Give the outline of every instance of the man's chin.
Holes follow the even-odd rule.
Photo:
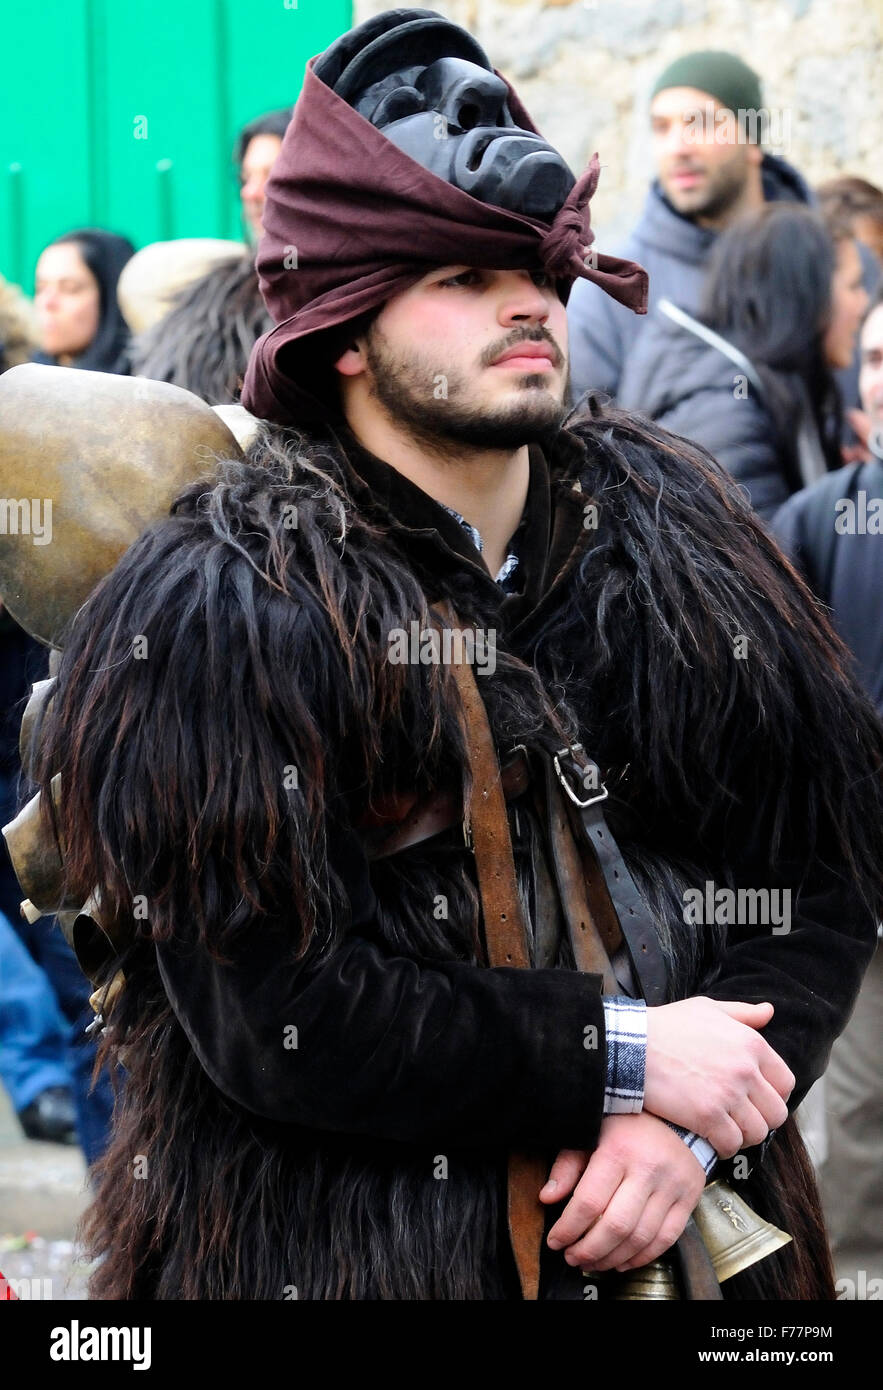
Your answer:
[[[551,440],[561,427],[567,410],[560,398],[560,388],[550,389],[550,384],[542,379],[536,387],[523,386],[520,390],[506,393],[504,398],[488,404],[486,411],[477,411],[472,420],[476,435],[483,434],[489,448],[497,440],[500,447],[515,447],[532,443],[542,444]]]
[[[513,378],[513,380],[487,397],[487,409],[495,413],[505,410],[529,412],[535,410],[553,412],[557,409],[562,409],[565,392],[560,373],[543,372],[525,373]]]
[[[685,189],[664,185],[663,190],[670,205],[679,213],[683,215],[690,215],[703,212],[708,199],[706,190],[697,188],[691,189]]]

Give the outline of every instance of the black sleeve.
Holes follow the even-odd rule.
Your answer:
[[[842,865],[835,869],[817,857],[800,891],[795,865],[778,865],[773,871],[754,847],[753,867],[741,875],[746,882],[774,884],[791,890],[791,930],[774,935],[770,928],[754,936],[734,940],[723,963],[711,995],[757,1001],[768,999],[777,1011],[763,1034],[793,1071],[798,1082],[788,1104],[793,1111],[826,1067],[832,1045],[848,1023],[864,974],[876,948],[877,924]],[[774,518],[770,527],[778,543],[820,598],[825,599],[819,571],[825,567],[820,552],[833,541],[833,506],[826,508],[826,497],[832,486],[827,482],[790,497]],[[807,541],[814,528],[824,544],[815,547]]]
[[[258,1115],[307,1127],[409,1142],[441,1141],[462,1145],[595,1147],[603,1113],[606,1055],[601,977],[562,970],[489,969],[458,962],[421,961],[393,954],[371,936],[371,888],[358,844],[353,836],[334,856],[346,868],[354,905],[353,928],[327,958],[292,961],[292,933],[284,928],[256,928],[244,937],[231,965],[220,965],[203,950],[163,944],[156,947],[161,975],[172,1006],[207,1074],[227,1096]]]
[[[864,974],[875,951],[877,923],[845,875],[817,861],[801,888],[795,867],[783,864],[771,868],[757,862],[738,876],[742,886],[790,892],[790,899],[777,898],[777,916],[783,916],[784,903],[790,904],[782,922],[746,924],[730,928],[727,947],[710,983],[703,991],[711,998],[772,1003],[776,1012],[762,1035],[793,1071],[797,1082],[787,1105],[793,1111],[825,1070],[832,1045],[848,1023]]]

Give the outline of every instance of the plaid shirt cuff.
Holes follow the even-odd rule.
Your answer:
[[[607,1068],[603,1114],[637,1113],[641,1111],[643,1103],[647,1033],[646,1026],[646,1002],[641,1000],[616,996],[604,998],[604,1006],[607,1054]]]
[[[708,1176],[712,1171],[718,1160],[718,1155],[708,1140],[669,1121],[665,1122],[682,1138],[699,1162]]]

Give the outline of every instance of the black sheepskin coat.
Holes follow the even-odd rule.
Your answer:
[[[389,661],[390,633],[430,626],[429,606],[449,598],[462,623],[496,634],[496,666],[478,676],[498,750],[560,746],[540,693],[599,765],[611,793],[609,820],[655,916],[670,972],[670,995],[774,1002],[767,1038],[797,1076],[792,1109],[824,1069],[872,953],[881,895],[881,730],[824,616],[733,485],[705,452],[621,412],[595,407],[532,454],[518,593],[503,594],[454,517],[343,431],[313,438],[268,427],[249,455],[179,497],[170,517],[143,534],[74,620],[42,738],[41,785],[61,771],[60,826],[75,887],[98,886],[127,980],[105,1032],[105,1049],[120,1047],[127,1074],[85,1232],[97,1264],[91,1294],[100,1298],[495,1300],[518,1298],[502,1200],[506,1153],[514,1147],[594,1147],[602,1118],[605,1053],[583,1047],[585,1025],[604,1027],[599,978],[574,971],[566,942],[534,939],[534,970],[484,968],[474,865],[461,833],[448,832],[393,857],[368,863],[359,829],[372,810],[461,781],[465,759],[453,685],[442,667]],[[794,1244],[724,1286],[726,1296],[805,1297],[827,1284],[811,1179],[790,1119],[742,1188],[755,1207],[795,1232]],[[792,891],[790,930],[685,922],[684,891],[707,885]],[[509,811],[528,915],[543,829],[518,801]],[[583,1279],[545,1250],[541,1298],[581,1299]]]

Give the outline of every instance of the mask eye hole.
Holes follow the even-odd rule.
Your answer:
[[[458,124],[461,129],[465,131],[471,130],[479,123],[480,117],[480,112],[478,106],[473,103],[465,103],[459,108],[458,117]]]
[[[369,115],[368,119],[379,128],[423,111],[425,107],[424,97],[412,86],[403,86],[396,89],[386,95]],[[367,114],[363,110],[360,114]]]

